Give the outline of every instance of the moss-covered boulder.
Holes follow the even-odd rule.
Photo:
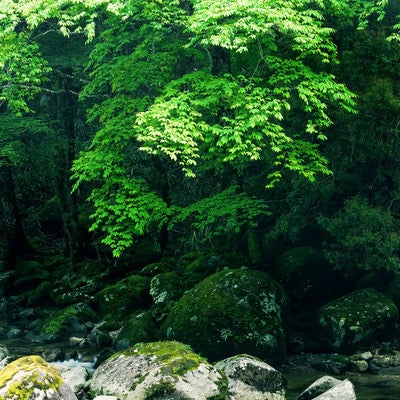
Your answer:
[[[122,328],[118,334],[115,341],[117,349],[119,350],[127,348],[140,342],[152,342],[158,339],[158,328],[150,312],[148,311],[141,311],[143,312],[134,313],[130,315],[123,320]]]
[[[76,335],[81,336],[85,336],[87,333],[86,322],[94,322],[98,321],[98,316],[88,304],[84,303],[78,303],[57,311],[44,320],[40,330],[44,333],[50,335],[55,339],[65,338]]]
[[[217,360],[242,353],[250,354],[274,363],[279,363],[284,360],[286,351],[285,342],[284,321],[288,311],[288,298],[282,287],[278,284],[267,274],[261,271],[241,269],[219,271],[205,279],[183,295],[181,299],[175,303],[170,313],[161,327],[161,337],[182,341],[192,346],[194,350],[208,357],[212,360]]]
[[[9,400],[78,400],[70,387],[64,382],[56,368],[48,364],[40,356],[29,356],[20,358],[4,367],[0,372],[0,399]]]
[[[222,400],[226,398],[227,392],[227,379],[204,359],[193,352],[188,346],[172,341],[165,341],[137,345],[114,355],[102,363],[96,370],[91,381],[90,386],[93,397],[99,395],[108,395],[115,396],[122,400],[129,399],[138,399],[142,400],[153,399],[164,400],[171,399]]]
[[[97,293],[95,295],[94,304],[100,315],[113,319],[120,319],[135,310],[142,309],[151,304],[151,298],[149,293],[150,285],[150,278],[136,275],[132,275],[106,287]]]
[[[352,352],[381,338],[388,334],[394,327],[398,319],[398,310],[395,304],[386,296],[372,288],[368,288],[356,291],[331,302],[319,308],[318,317],[319,337],[324,345],[329,349],[338,352]]]

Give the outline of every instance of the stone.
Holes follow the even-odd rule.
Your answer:
[[[256,358],[249,355],[238,355],[218,362],[213,366],[217,369],[222,371],[228,379],[228,395],[227,400],[284,400],[287,382],[284,376],[278,371],[268,364]]]
[[[58,338],[68,338],[72,336],[78,336],[76,337],[86,336],[88,330],[85,323],[89,321],[96,321],[98,318],[93,309],[87,303],[78,303],[57,311],[44,321],[41,329],[44,334],[54,335]]]
[[[313,383],[300,394],[295,400],[356,400],[356,397],[353,384],[348,380],[346,379],[342,381],[337,379],[330,376],[323,376]]]
[[[99,314],[107,319],[119,320],[129,312],[139,309],[145,308],[151,304],[151,298],[149,293],[150,279],[147,277],[135,275],[132,275],[108,286],[99,292],[95,294],[95,307]]]
[[[233,269],[220,271],[206,278],[184,294],[174,305],[160,329],[161,337],[170,340],[176,340],[189,344],[197,352],[206,356],[212,361],[217,361],[221,359],[244,353],[253,355],[272,363],[278,364],[283,362],[286,356],[285,332],[284,328],[288,313],[289,300],[284,289],[267,274],[260,271],[244,269]]]
[[[0,370],[6,366],[8,362],[9,358],[9,351],[6,346],[0,344]]]
[[[318,314],[318,324],[319,334],[321,341],[327,348],[336,352],[353,352],[372,343],[390,332],[394,327],[398,319],[398,310],[395,304],[386,296],[372,288],[368,288],[353,292],[329,303],[320,308]]]
[[[80,393],[84,388],[87,380],[89,379],[89,374],[86,368],[82,366],[76,366],[72,368],[64,367],[60,364],[55,366],[59,372],[65,383],[67,383],[72,390],[76,394]]]
[[[188,346],[172,341],[165,342],[155,342],[137,345],[119,353],[115,354],[102,363],[95,371],[90,384],[90,389],[94,396],[105,395],[117,397],[121,400],[172,399],[194,399],[198,400],[215,399],[226,399],[227,381],[225,377],[203,358],[193,352]]]
[[[22,399],[37,400],[51,399],[52,400],[78,400],[71,388],[64,382],[57,369],[44,361],[40,356],[27,356],[18,359],[4,367],[0,372],[0,398],[4,400]]]
[[[152,317],[151,313],[148,310],[143,312],[135,313],[130,315],[123,320],[122,328],[119,332],[116,338],[115,342],[117,350],[122,350],[135,344],[141,342],[152,342],[156,340],[158,336],[158,328]]]

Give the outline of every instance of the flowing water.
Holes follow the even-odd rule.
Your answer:
[[[339,379],[348,379],[354,384],[357,400],[400,400],[400,375],[378,375],[366,373],[362,374],[350,374],[343,376],[335,376]],[[287,400],[293,400],[308,386],[316,380],[326,374],[315,371],[303,369],[289,369],[283,372],[288,380]]]

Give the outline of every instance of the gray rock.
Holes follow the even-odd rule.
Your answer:
[[[77,394],[81,392],[85,386],[86,383],[89,378],[89,374],[86,368],[81,366],[77,366],[73,368],[64,367],[59,364],[54,365],[60,373],[61,377],[65,380],[63,381],[70,386],[75,394]]]
[[[214,365],[217,369],[223,371],[228,379],[228,395],[227,399],[232,400],[284,400],[287,382],[284,376],[278,371],[266,363],[254,357],[247,355],[239,355],[220,361]]]
[[[353,384],[348,380],[346,379],[342,381],[337,379],[330,376],[325,376],[320,378],[312,384],[299,395],[296,400],[356,400],[356,397]]]
[[[155,342],[135,346],[108,359],[97,368],[90,383],[90,389],[94,395],[106,395],[115,396],[123,400],[144,400],[152,398],[163,399],[180,399],[185,398],[190,399],[205,400],[209,398],[225,398],[227,381],[215,368],[193,352],[188,346],[175,342]]]

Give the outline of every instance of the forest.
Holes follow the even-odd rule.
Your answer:
[[[400,290],[400,2],[394,0],[70,0],[0,0],[0,317],[0,339],[8,337],[12,325],[26,333],[12,316],[28,308],[42,321],[29,330],[44,341],[64,338],[73,332],[71,317],[84,321],[105,321],[108,331],[124,326],[117,346],[171,337],[187,343],[212,360],[248,349],[249,341],[235,340],[244,326],[223,320],[219,349],[179,332],[186,308],[205,308],[193,298],[208,297],[217,304],[223,300],[205,284],[218,275],[226,285],[244,269],[251,294],[259,296],[267,289],[276,294],[283,309],[288,303],[294,316],[278,337],[278,348],[265,350],[255,341],[253,354],[280,364],[288,353],[326,349],[348,354],[397,329]],[[389,301],[392,314],[383,329],[356,345],[350,341],[338,347],[328,342],[316,343],[310,334],[323,305],[361,290],[369,290]],[[138,311],[146,310],[146,337],[136,331]],[[130,301],[118,297],[112,305],[103,299],[122,288]],[[199,318],[195,330],[212,337],[212,328]],[[224,292],[223,282],[215,281],[212,287]],[[259,272],[272,277],[267,286]]]

